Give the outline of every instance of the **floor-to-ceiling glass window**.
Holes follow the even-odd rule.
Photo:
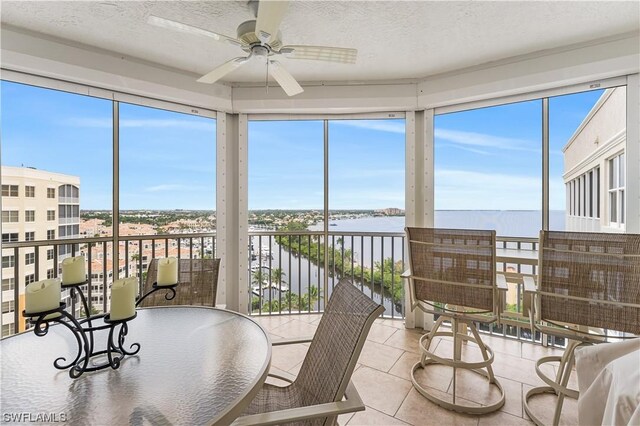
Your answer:
[[[59,240],[112,235],[112,101],[5,81],[1,81],[2,119],[2,224],[3,242]],[[88,253],[88,244],[57,244],[17,249],[3,249],[2,301],[14,300],[17,293],[19,299],[14,305],[19,312],[24,309],[24,286],[31,282],[59,276],[60,261],[66,257]],[[15,319],[14,311],[2,314],[3,334],[13,333]],[[26,324],[21,317],[17,329],[22,331]]]
[[[386,119],[362,120],[328,120],[328,153],[329,265],[332,277],[348,277],[376,301],[385,305],[387,315],[393,316],[397,313],[402,313],[403,287],[401,276],[403,269],[403,246],[405,191],[405,119]],[[331,289],[338,281],[333,278],[330,284]]]
[[[323,269],[324,241],[320,232],[310,233],[311,227],[324,227],[324,123],[320,120],[302,120],[298,121],[250,121],[248,132],[248,199],[250,234],[250,278],[252,297],[251,312],[294,312],[319,310],[323,302]],[[284,232],[288,235],[274,235],[273,231]]]
[[[509,261],[500,262],[501,258],[511,257],[514,250],[526,249],[531,251],[530,256],[535,257],[535,243],[542,225],[542,100],[534,100],[437,115],[434,122],[435,149],[435,226],[440,228],[483,229],[495,230],[498,237],[497,259],[498,269],[509,277],[524,273],[535,274],[534,265]],[[522,290],[518,279],[508,279],[508,289],[506,299],[506,309],[516,315],[521,312],[522,300]],[[517,327],[495,327],[494,330],[516,336],[519,331]]]
[[[252,312],[314,311],[323,309],[325,301],[340,278],[349,277],[375,300],[385,304],[389,315],[402,315],[402,286],[400,276],[403,266],[403,259],[405,131],[404,119],[370,120],[249,121],[249,208],[252,304]]]
[[[151,235],[210,233],[216,229],[216,119],[204,116],[199,116],[138,105],[119,103],[119,217],[120,221],[119,232],[121,241],[118,254],[120,276],[139,276],[144,280],[151,259],[164,257],[193,258],[213,257],[215,253],[215,241],[213,237],[201,238],[182,237],[156,238],[152,240],[132,240],[130,236]]]

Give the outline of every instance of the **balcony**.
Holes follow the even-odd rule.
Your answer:
[[[514,263],[515,259],[505,256],[498,266],[509,277],[509,302],[502,327],[492,326],[484,329],[486,341],[496,352],[494,369],[506,391],[506,405],[499,411],[489,416],[478,417],[455,414],[425,400],[411,385],[409,374],[411,366],[419,361],[418,342],[423,330],[406,328],[403,319],[405,312],[403,285],[400,275],[406,266],[404,233],[282,232],[250,231],[249,262],[246,278],[252,295],[250,313],[274,338],[298,338],[313,335],[325,304],[326,297],[340,278],[347,277],[359,285],[363,292],[386,307],[383,317],[375,321],[352,377],[368,409],[363,413],[341,417],[340,424],[424,424],[425,414],[441,424],[531,424],[522,408],[522,397],[529,389],[542,383],[535,373],[535,360],[542,356],[560,354],[562,349],[553,347],[564,343],[550,338],[541,346],[541,335],[536,335],[535,342],[522,314],[522,276],[537,273],[525,255],[523,263]],[[141,286],[150,259],[170,255],[185,258],[216,257],[216,233],[126,236],[119,241],[119,276],[137,276]],[[87,257],[88,273],[92,278],[85,291],[93,312],[109,310],[109,286],[113,281],[113,241],[111,237],[15,243],[5,246],[17,255],[24,250],[36,250],[35,271],[41,271],[41,262],[50,264],[37,253],[53,248],[55,259],[61,246],[73,243],[71,255],[81,254]],[[274,347],[272,372],[297,373],[308,346]],[[431,389],[451,394],[451,375],[436,368],[423,373],[423,378]],[[463,376],[458,378],[459,397],[481,406],[485,398],[491,399],[492,394],[479,395],[474,390],[474,381],[480,378]],[[538,242],[534,239],[501,237],[497,247],[507,254],[510,250],[535,252]],[[570,424],[577,422],[575,401],[569,400],[563,413],[563,421]],[[451,338],[438,338],[436,353],[443,355],[452,352]],[[463,348],[463,357],[477,355],[470,344]],[[71,310],[83,316],[75,302],[71,300]],[[22,324],[16,311],[14,324]],[[575,376],[570,382],[575,387]],[[544,397],[535,403],[544,403]],[[60,272],[54,267],[54,275]]]

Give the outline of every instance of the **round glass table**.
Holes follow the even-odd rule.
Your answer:
[[[234,312],[212,308],[175,306],[140,309],[136,318],[129,322],[129,333],[126,337],[125,347],[137,342],[142,346],[138,355],[125,357],[118,370],[108,369],[86,373],[77,379],[71,379],[67,370],[57,370],[52,364],[57,357],[64,356],[73,359],[77,350],[76,340],[68,329],[54,324],[45,337],[38,337],[31,331],[0,340],[1,365],[1,406],[4,420],[8,415],[53,416],[73,424],[227,424],[240,415],[256,394],[267,376],[271,357],[271,342],[266,332],[250,318]],[[96,335],[96,345],[106,344],[106,333]]]

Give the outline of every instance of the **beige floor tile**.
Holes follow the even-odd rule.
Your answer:
[[[476,344],[468,342],[466,343],[463,342],[461,346],[462,352],[462,360],[468,362],[476,362],[483,361],[482,353],[481,353],[480,349]],[[435,355],[445,358],[453,358],[453,352],[454,344],[452,340],[445,339],[440,340],[435,348]]]
[[[407,425],[407,423],[376,410],[368,406],[365,411],[361,411],[356,413],[347,424],[350,426],[357,426],[380,425]]]
[[[269,316],[265,315],[261,316],[257,315],[250,317],[257,322],[264,328],[268,331],[270,331],[275,328],[283,324],[291,321],[293,317],[286,315],[277,315]]]
[[[371,367],[386,372],[388,372],[404,352],[402,350],[371,341],[366,341],[363,348],[360,356],[358,362],[366,366]]]
[[[274,346],[272,349],[272,358],[271,365],[284,371],[288,371],[302,362],[308,349],[309,346],[297,344],[290,345]]]
[[[389,415],[393,416],[402,403],[406,395],[412,387],[410,382],[389,374],[364,366],[354,372],[352,379],[365,404],[377,410]]]
[[[507,354],[500,354],[500,356],[496,355],[495,361],[492,365],[496,376],[506,378],[534,386],[543,385],[544,383],[537,375],[535,369],[535,362],[530,360],[512,356]],[[543,366],[541,370],[553,376],[554,373],[552,366]]]
[[[354,413],[349,413],[347,414],[339,415],[337,420],[338,424],[338,426],[343,426],[347,425],[348,421],[354,416]]]
[[[456,395],[482,405],[489,405],[498,402],[500,396],[500,392],[497,386],[489,383],[486,378],[472,371],[458,369],[456,375]],[[501,410],[520,417],[522,416],[521,383],[504,378],[497,378],[505,391],[505,403]],[[453,384],[448,390],[448,394],[453,394]]]
[[[438,406],[428,400],[414,389],[411,389],[408,395],[395,415],[395,417],[413,425],[436,425],[440,426],[445,425],[468,425],[473,426],[477,425],[478,417],[453,412]],[[468,401],[468,405],[474,405],[472,402]],[[438,391],[434,389],[434,393],[438,393]]]
[[[420,361],[420,355],[412,352],[407,352],[405,351],[389,371],[389,373],[404,379],[406,380],[410,380],[410,372],[414,364]]]
[[[557,399],[555,395],[551,394],[534,395],[530,400],[529,405],[533,413],[541,420],[543,424],[552,424],[553,417]],[[560,426],[577,425],[578,423],[577,408],[577,400],[569,398],[565,398],[564,401],[559,424]],[[525,384],[523,387],[523,397],[532,387]],[[527,420],[528,418],[525,412],[524,416]]]
[[[424,369],[420,368],[415,371],[415,378],[418,384],[423,387],[433,388],[443,392],[447,392],[451,386],[453,370],[449,367],[438,364],[428,364]]]
[[[296,319],[291,320],[280,325],[270,330],[271,333],[285,338],[300,338],[313,337],[314,334],[317,328],[317,325]]]
[[[382,319],[376,320],[377,323],[388,326],[393,327],[397,329],[406,329],[405,324],[403,319],[390,319],[386,318],[388,319]]]
[[[376,323],[374,323],[371,328],[367,337],[367,340],[373,341],[379,343],[383,343],[390,337],[394,334],[397,329],[396,328]]]
[[[522,343],[514,339],[495,336],[481,334],[481,338],[485,345],[490,347],[494,352],[497,358],[499,353],[506,353],[514,356],[521,357],[522,354],[521,349]]]
[[[410,352],[419,353],[418,343],[422,333],[406,329],[399,329],[385,341],[385,345],[395,347]]]
[[[562,349],[549,347],[543,347],[542,345],[538,344],[523,342],[521,347],[522,353],[522,358],[531,360],[536,361],[540,358],[547,356],[562,356],[564,351]]]
[[[296,315],[295,319],[305,322],[313,324],[317,323],[322,318],[322,314],[299,314],[301,315]]]
[[[478,426],[493,426],[497,425],[512,426],[529,426],[535,424],[529,420],[499,411],[498,412],[481,416],[479,418]]]

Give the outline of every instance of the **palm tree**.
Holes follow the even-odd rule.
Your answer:
[[[284,280],[285,275],[287,274],[283,272],[281,268],[275,268],[271,270],[271,280],[275,282],[280,286]]]

